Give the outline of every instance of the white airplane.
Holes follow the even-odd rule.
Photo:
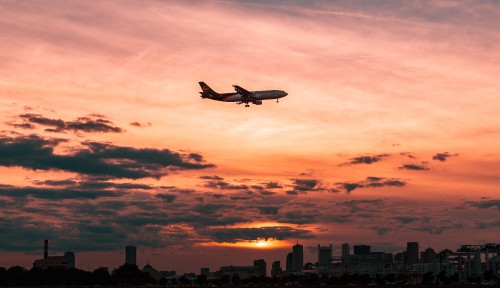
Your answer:
[[[279,90],[249,91],[237,85],[232,85],[235,89],[236,93],[217,93],[206,84],[203,82],[199,82],[202,92],[198,92],[201,94],[201,98],[206,98],[218,101],[229,102],[236,102],[236,104],[241,104],[245,103],[245,107],[250,107],[249,103],[252,103],[256,105],[262,105],[262,101],[265,100],[276,99],[278,103],[279,98],[289,95],[285,91]]]

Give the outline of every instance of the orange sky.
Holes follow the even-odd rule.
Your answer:
[[[77,266],[84,269],[102,266],[89,255],[108,252],[107,265],[114,268],[122,263],[123,246],[131,243],[139,246],[141,266],[149,256],[154,267],[185,272],[208,266],[213,270],[225,264],[250,264],[255,257],[284,263],[287,248],[260,249],[234,248],[234,244],[269,237],[279,238],[275,244],[301,242],[307,247],[331,243],[373,244],[374,250],[401,251],[407,241],[421,241],[421,246],[454,249],[461,244],[495,242],[499,238],[500,130],[500,81],[500,7],[495,1],[438,1],[425,3],[400,1],[319,1],[315,2],[285,1],[205,1],[189,2],[167,1],[53,1],[49,2],[3,1],[0,5],[0,132],[0,228],[5,231],[20,230],[11,240],[0,234],[1,266],[21,264],[29,268],[45,237],[50,238],[55,254],[70,246],[77,252]],[[271,101],[250,108],[199,98],[197,81],[204,81],[218,92],[231,92],[235,83],[249,90],[280,89],[290,94],[278,103]],[[47,120],[60,120],[66,126],[52,133]],[[95,122],[107,125],[106,132],[89,129]],[[306,253],[306,261],[316,261],[314,250]],[[39,147],[31,157],[23,148]],[[146,168],[147,176],[129,176]],[[179,160],[167,159],[152,163],[166,154]],[[69,128],[83,123],[86,128]],[[101,143],[99,150],[89,143]],[[156,156],[144,159],[146,152]]]

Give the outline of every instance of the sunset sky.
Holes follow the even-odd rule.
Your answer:
[[[51,256],[70,249],[76,253],[77,268],[117,267],[124,262],[124,245],[137,245],[139,268],[148,262],[157,269],[199,273],[201,266],[215,270],[224,265],[252,265],[255,259],[285,263],[286,254],[297,241],[305,246],[305,261],[317,262],[316,245],[334,244],[334,255],[339,255],[341,243],[372,245],[372,251],[401,252],[409,241],[419,241],[420,248],[455,249],[462,244],[500,242],[500,4],[496,1],[146,1],[7,1],[0,1],[0,266],[22,265],[29,269],[43,254],[43,239],[49,239]],[[280,89],[290,94],[278,103],[272,100],[249,107],[200,98],[198,82],[203,80],[217,92],[232,92],[235,84],[250,90]]]

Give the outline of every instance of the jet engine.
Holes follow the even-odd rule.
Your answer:
[[[256,105],[262,105],[262,100],[254,100],[252,103]]]

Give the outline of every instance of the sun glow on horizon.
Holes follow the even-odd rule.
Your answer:
[[[239,248],[262,249],[273,249],[293,246],[293,241],[285,240],[290,237],[285,235],[289,232],[295,231],[300,228],[295,227],[296,225],[285,224],[268,220],[267,222],[254,222],[246,223],[243,225],[236,225],[232,226],[234,233],[234,237],[226,240],[214,241],[210,241],[200,244],[202,246],[209,246],[232,247]],[[255,238],[246,238],[242,236],[251,231]],[[219,227],[213,229],[219,229]]]
[[[292,245],[290,241],[284,240],[268,239],[258,238],[257,240],[253,240],[233,242],[208,242],[199,245],[204,246],[208,246],[231,247],[236,248],[257,249],[275,249],[284,247],[288,247]]]
[[[266,248],[268,245],[268,241],[259,241],[259,240],[255,242],[255,246],[259,248]]]

